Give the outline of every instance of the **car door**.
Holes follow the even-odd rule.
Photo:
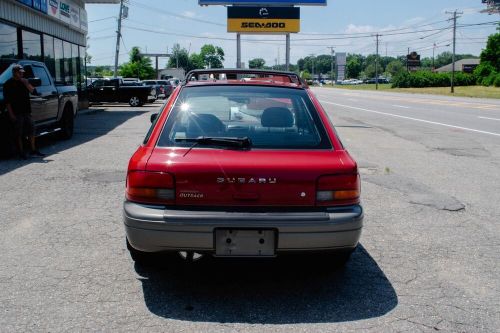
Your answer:
[[[101,89],[101,93],[102,101],[105,102],[116,102],[117,100],[118,88],[117,90],[118,80],[113,79],[111,80],[104,80],[103,85]]]
[[[40,79],[41,85],[36,88],[40,98],[42,99],[42,112],[41,112],[43,120],[41,121],[52,121],[57,119],[58,113],[58,106],[59,102],[58,93],[55,86],[46,70],[43,66],[35,65],[32,66],[35,77]]]
[[[96,80],[88,86],[89,100],[91,102],[101,102],[102,100],[102,93],[101,88],[103,88],[103,82],[105,80]]]
[[[30,94],[31,112],[33,121],[36,123],[40,123],[40,122],[44,121],[44,107],[45,101],[41,96],[37,96],[32,94]],[[25,65],[24,68],[25,71],[24,76],[27,79],[31,79],[35,78],[34,72],[33,71],[33,67],[30,65]],[[37,89],[38,91],[38,86]]]

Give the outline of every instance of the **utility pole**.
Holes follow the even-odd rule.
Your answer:
[[[326,47],[329,48],[331,51],[331,69],[330,76],[331,84],[333,87],[333,79],[334,63],[334,47]]]
[[[408,60],[410,52],[410,48],[408,46],[407,57],[406,62],[407,72],[409,72],[409,64]]]
[[[120,7],[118,19],[117,39],[116,42],[115,58],[114,71],[114,78],[116,78],[118,73],[118,66],[119,50],[120,46],[121,30],[121,24],[123,12],[123,4],[124,0],[120,0]]]
[[[435,67],[435,55],[436,43],[433,43],[433,51],[432,66],[432,70],[434,73]]]
[[[446,14],[452,14],[454,18],[452,18],[454,23],[453,26],[453,48],[452,63],[452,67],[451,86],[451,93],[454,93],[454,88],[455,68],[455,62],[456,42],[456,28],[457,18],[457,14],[463,14],[462,12],[458,13],[456,9],[454,12],[446,12]]]
[[[376,37],[376,51],[375,68],[375,72],[376,90],[378,90],[378,80],[379,82],[378,75],[378,67],[379,49],[379,36],[380,36],[377,32]]]

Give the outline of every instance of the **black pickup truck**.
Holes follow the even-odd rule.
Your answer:
[[[90,84],[87,88],[89,95],[89,100],[91,103],[116,102],[123,102],[128,103],[133,107],[140,106],[153,100],[150,96],[152,96],[154,88],[140,85],[124,85],[121,79],[99,79]]]
[[[44,63],[35,61],[12,59],[2,59],[0,62],[0,155],[8,155],[8,151],[12,145],[12,127],[10,120],[4,101],[3,90],[3,86],[6,81],[12,77],[12,65],[17,64],[22,65],[25,71],[24,75],[35,88],[36,86],[37,95],[30,95],[31,102],[32,116],[35,126],[37,136],[55,132],[63,139],[68,139],[72,137],[73,133],[74,118],[77,112],[78,100],[77,88],[73,85],[56,85]]]

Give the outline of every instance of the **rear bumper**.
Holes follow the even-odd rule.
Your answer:
[[[276,252],[346,249],[355,248],[360,238],[363,221],[363,210],[361,206],[357,205],[333,208],[326,212],[301,212],[255,213],[212,211],[194,211],[166,209],[162,206],[145,205],[125,201],[124,206],[124,221],[127,237],[132,247],[140,251],[151,252],[189,250],[211,253],[215,252],[214,239],[214,229],[219,228],[230,228],[275,229],[277,233]]]

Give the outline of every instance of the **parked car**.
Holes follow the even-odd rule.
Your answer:
[[[155,89],[157,98],[165,99],[166,97],[170,96],[170,95],[173,90],[173,88],[168,80],[143,80],[142,84],[147,86],[154,87]]]
[[[364,83],[369,84],[375,84],[377,81],[377,79],[375,78],[370,78],[372,79],[368,79],[364,80]],[[381,84],[385,83],[389,83],[389,80],[387,78],[379,77],[378,80],[378,83]]]
[[[133,82],[123,82],[122,79],[99,79],[88,86],[89,100],[91,103],[110,102],[124,102],[129,103],[130,106],[137,107],[149,102],[154,101],[151,97],[155,92],[153,88],[147,86],[137,85]]]
[[[287,253],[331,253],[332,258],[344,262],[356,247],[361,234],[363,210],[360,204],[360,179],[356,162],[341,143],[326,113],[310,89],[295,73],[245,69],[208,69],[191,71],[180,88],[175,90],[170,103],[165,104],[159,114],[151,115],[152,125],[142,144],[130,159],[127,174],[124,208],[124,220],[127,246],[133,259],[139,263],[149,259],[149,253],[167,251],[180,251],[185,258],[195,258],[202,254],[220,257],[272,257]],[[198,79],[207,73],[215,79],[204,81]],[[256,79],[239,80],[242,75]]]
[[[38,95],[30,95],[32,118],[34,122],[36,136],[52,133],[57,133],[61,139],[68,139],[72,137],[73,133],[74,119],[77,113],[78,101],[77,88],[73,85],[56,85],[44,63],[35,61],[10,59],[1,59],[0,65],[0,150],[4,156],[9,147],[12,136],[10,122],[4,101],[3,90],[3,86],[6,81],[12,77],[12,67],[16,64],[22,65],[25,71],[24,76],[36,89]]]

